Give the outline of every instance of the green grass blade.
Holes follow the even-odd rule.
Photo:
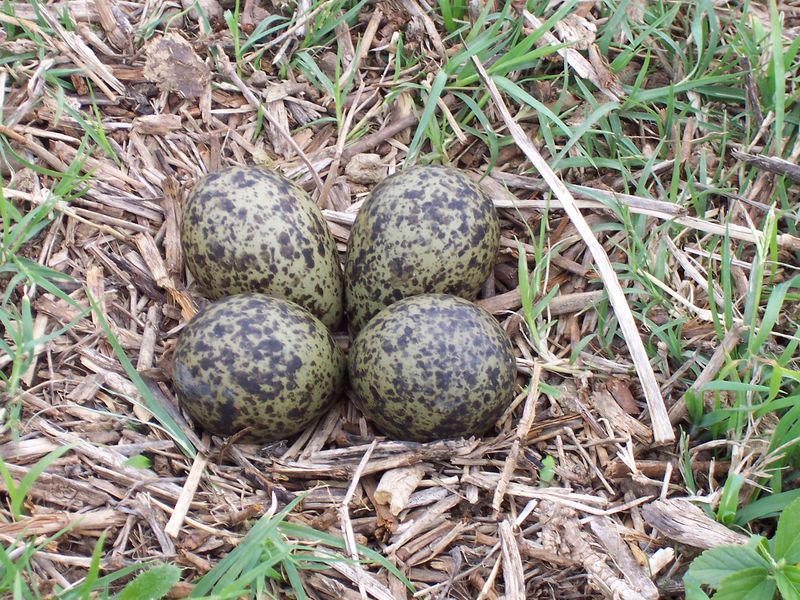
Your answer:
[[[800,488],[788,491],[770,495],[749,503],[738,510],[736,516],[734,523],[739,526],[743,526],[755,520],[769,518],[779,515],[785,507],[795,500],[800,499]]]
[[[771,293],[762,317],[760,325],[757,330],[757,334],[753,337],[749,349],[751,353],[756,354],[760,351],[781,315],[781,311],[788,293],[791,289],[800,287],[800,274],[774,287]]]
[[[591,112],[584,120],[578,128],[574,130],[572,134],[559,153],[552,161],[551,166],[554,169],[558,168],[560,161],[566,156],[570,149],[582,139],[592,127],[610,113],[620,107],[616,102],[609,102],[601,105]]]
[[[346,551],[346,546],[343,539],[302,525],[286,522],[281,522],[278,527],[281,532],[296,538],[314,541],[319,541],[331,547]],[[397,567],[390,562],[381,554],[365,546],[357,545],[358,552],[371,562],[377,564],[386,569],[406,586],[413,593],[417,592],[413,585]]]
[[[103,532],[100,536],[94,547],[90,561],[90,565],[84,580],[76,591],[79,597],[83,600],[90,600],[99,575],[100,566],[100,562],[107,533]]]
[[[89,300],[92,311],[98,317],[98,321],[105,334],[107,339],[120,363],[128,376],[131,380],[146,403],[148,409],[181,450],[188,456],[192,457],[197,453],[191,441],[175,420],[169,415],[155,398],[119,343],[89,289],[85,287],[85,294]]]
[[[254,562],[260,560],[262,544],[275,533],[281,520],[302,501],[304,496],[300,495],[291,502],[276,515],[267,514],[261,517],[251,529],[243,541],[232,551],[220,561],[196,583],[190,597],[198,597],[206,595],[212,590],[229,584]]]
[[[411,141],[405,161],[405,167],[413,164],[418,155],[426,132],[431,124],[439,100],[446,84],[448,76],[445,71],[440,70],[434,79],[425,102],[425,107],[419,121],[417,128]]]
[[[9,493],[12,496],[11,501],[11,508],[12,516],[17,520],[21,518],[22,514],[22,505],[29,491],[41,474],[54,462],[65,453],[74,448],[75,444],[70,444],[56,448],[37,461],[30,469],[15,488],[13,494]]]
[[[785,95],[785,77],[782,32],[782,24],[776,0],[769,0],[770,26],[771,62],[772,73],[774,84],[773,89],[772,108],[774,115],[774,153],[778,156],[783,156],[784,124],[786,100]]]
[[[162,564],[151,568],[139,574],[135,579],[128,583],[118,596],[117,600],[138,600],[143,598],[154,599],[159,599],[166,595],[174,585],[178,583],[180,579],[181,571],[177,566]]]
[[[492,78],[500,90],[504,92],[520,103],[531,107],[539,114],[540,118],[543,116],[550,122],[557,126],[566,136],[572,137],[572,132],[568,126],[556,115],[547,107],[521,88],[515,83],[505,77],[498,76]]]

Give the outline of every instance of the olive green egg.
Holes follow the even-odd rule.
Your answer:
[[[303,429],[324,411],[341,393],[346,375],[346,358],[322,322],[300,306],[289,301],[260,294],[250,293],[231,296],[212,303],[194,317],[183,330],[176,345],[173,363],[173,381],[180,403],[204,430],[215,435],[232,435],[250,429],[240,440],[259,443],[285,438]]]
[[[389,436],[400,440],[429,441],[481,434],[493,424],[514,400],[516,368],[511,341],[500,325],[490,314],[471,302],[451,295],[429,294],[403,299],[387,307],[365,325],[353,343],[348,358],[349,379],[357,404],[367,418]]]
[[[306,308],[330,328],[336,327],[341,320],[343,312],[343,277],[334,239],[319,208],[305,192],[280,174],[260,167],[232,167],[211,173],[197,183],[187,198],[183,211],[181,235],[187,266],[205,293],[212,300],[239,293],[258,292],[290,300]]]
[[[349,239],[345,264],[345,308],[351,331],[355,336],[369,320],[385,307],[405,297],[428,293],[447,293],[473,300],[492,270],[499,247],[499,220],[492,201],[466,176],[454,168],[438,166],[418,166],[391,175],[376,186],[356,217]]]

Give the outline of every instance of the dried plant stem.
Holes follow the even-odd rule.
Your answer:
[[[203,473],[208,462],[208,458],[199,453],[195,457],[190,471],[172,514],[165,528],[165,533],[175,539],[178,535],[195,494]]]
[[[507,600],[526,600],[524,571],[519,547],[513,532],[513,528],[511,524],[507,519],[500,523],[499,530],[501,542],[503,575],[504,579],[506,596]]]
[[[356,470],[341,505],[339,513],[342,530],[345,535],[345,541],[349,555],[357,564],[359,559],[357,546],[351,520],[349,514],[349,504],[352,499],[360,480],[362,474],[378,442],[373,440],[365,453]],[[356,566],[354,571],[356,575],[356,582],[360,593],[362,597],[366,597],[366,590],[364,580],[366,575],[360,567]]]
[[[277,130],[307,167],[310,174],[314,180],[315,184],[320,191],[324,189],[324,184],[307,156],[300,147],[289,132],[283,126],[258,99],[236,73],[231,62],[221,47],[217,46],[218,59],[221,68],[226,77],[232,81],[252,107],[257,108],[260,106],[263,108],[262,113],[265,119]]]

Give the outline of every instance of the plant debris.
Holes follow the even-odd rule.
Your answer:
[[[0,390],[5,404],[0,453],[9,477],[1,478],[0,536],[10,561],[26,559],[26,583],[45,597],[83,584],[98,542],[100,575],[157,560],[182,569],[170,596],[183,597],[247,540],[248,531],[293,503],[278,538],[320,558],[335,538],[340,556],[364,559],[366,547],[386,562],[326,560],[319,570],[297,570],[298,581],[312,598],[653,598],[682,591],[681,576],[699,548],[746,541],[695,506],[702,501],[715,508],[729,472],[741,480],[741,499],[761,489],[785,454],[769,445],[777,420],[773,413],[745,416],[737,439],[701,440],[683,421],[699,408],[732,407],[736,390],[707,390],[741,342],[766,344],[776,354],[789,347],[796,311],[755,337],[748,288],[762,275],[777,287],[794,276],[800,237],[774,215],[777,177],[796,178],[797,165],[758,145],[776,116],[759,117],[749,145],[716,147],[729,114],[745,110],[730,94],[700,105],[715,85],[675,88],[689,76],[662,56],[663,48],[634,50],[614,64],[628,29],[612,31],[601,3],[580,2],[576,13],[545,32],[540,28],[554,7],[539,18],[515,2],[479,22],[485,3],[471,2],[463,18],[486,49],[472,52],[474,38],[451,34],[447,20],[412,0],[354,4],[342,2],[243,3],[239,30],[226,24],[232,2],[134,2],[123,0],[70,0],[2,5],[2,201],[19,213],[39,215],[36,228],[2,251],[11,268],[0,273],[5,288]],[[189,319],[206,303],[185,268],[178,232],[186,194],[201,176],[226,165],[270,165],[305,188],[321,206],[342,259],[354,217],[373,186],[407,162],[447,162],[469,174],[493,200],[501,218],[501,253],[477,303],[495,315],[514,341],[518,373],[516,401],[484,438],[418,443],[388,440],[377,434],[346,396],[298,436],[265,447],[204,435],[180,411],[170,379],[175,343]],[[635,91],[655,95],[663,86],[694,110],[672,120],[642,100],[636,118],[618,111]],[[582,147],[575,131],[594,137],[612,110],[626,163],[591,162],[617,142],[607,140]],[[628,27],[645,23],[646,3],[630,2]],[[286,598],[293,582],[267,577],[269,593]],[[797,12],[782,4],[785,37],[798,28]],[[417,591],[412,593],[386,566],[393,565]],[[798,203],[795,188],[780,199],[788,208]],[[713,190],[703,187],[715,170],[723,177]],[[739,21],[727,14],[717,26],[727,31]],[[636,81],[645,54],[654,64]],[[681,7],[676,22],[688,23],[690,8]],[[321,536],[316,542],[300,537],[309,527]],[[764,93],[750,82],[748,99]],[[535,53],[526,64],[505,61]],[[800,144],[786,151],[796,164]],[[753,13],[769,31],[769,16]],[[766,274],[759,253],[771,256]],[[679,178],[702,171],[690,184]],[[119,590],[132,574],[110,585]]]

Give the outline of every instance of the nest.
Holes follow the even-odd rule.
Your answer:
[[[423,110],[412,90],[430,85],[439,65],[458,49],[414,0],[366,5],[352,28],[340,21],[326,39],[333,51],[315,51],[320,81],[310,82],[307,68],[281,71],[326,3],[307,13],[300,1],[288,27],[243,50],[224,25],[223,9],[213,0],[199,2],[210,17],[208,26],[174,4],[75,0],[33,7],[12,1],[14,16],[2,15],[3,25],[32,32],[3,43],[22,59],[1,71],[7,88],[1,133],[7,143],[4,198],[21,209],[50,211],[45,226],[19,249],[19,255],[64,277],[33,287],[14,280],[8,303],[30,307],[33,339],[41,339],[22,363],[0,355],[7,422],[0,452],[14,486],[0,483],[10,502],[0,513],[0,535],[14,561],[35,545],[27,561],[26,582],[44,596],[79,585],[90,571],[98,541],[100,575],[155,561],[180,566],[181,578],[169,595],[183,596],[247,541],[252,528],[273,522],[271,545],[286,544],[297,563],[299,582],[310,598],[405,598],[413,596],[392,565],[421,598],[654,597],[681,590],[680,575],[696,549],[743,540],[686,502],[682,473],[692,473],[697,490],[714,491],[731,464],[715,459],[714,447],[675,443],[675,425],[685,416],[687,379],[699,386],[713,379],[743,330],[734,327],[719,347],[708,312],[700,235],[725,233],[724,220],[703,220],[677,205],[626,194],[625,183],[611,172],[568,169],[558,173],[571,185],[566,197],[529,168],[554,159],[529,142],[538,125],[532,113],[513,115],[477,60],[474,69],[494,100],[485,110],[493,128],[512,135],[492,161],[484,141],[458,125],[459,96],[447,93],[434,108],[451,127],[446,150],[451,163],[478,180],[500,210],[503,249],[478,303],[499,319],[514,341],[522,393],[485,438],[418,444],[381,439],[345,397],[296,438],[264,448],[202,435],[181,414],[171,386],[170,357],[180,330],[204,302],[186,275],[178,236],[182,201],[197,178],[226,164],[268,164],[302,185],[318,202],[343,253],[354,216],[369,190],[418,148],[412,137]],[[675,294],[673,307],[654,306],[644,317],[655,326],[678,317],[677,335],[691,348],[712,358],[678,365],[637,355],[638,327],[601,343],[592,333],[607,334],[613,317],[624,327],[637,292],[615,288],[602,264],[627,263],[624,235],[615,228],[624,214],[646,215],[653,224],[672,221],[693,234],[667,239],[668,280],[653,282]],[[569,68],[597,86],[600,101],[624,94],[614,75],[575,50],[541,64],[541,70]],[[292,594],[288,558],[264,584],[276,598]],[[406,33],[406,49],[426,56],[409,68],[394,69],[397,31]],[[251,35],[268,15],[254,2],[244,2],[240,30]],[[736,469],[760,472],[763,449],[754,437],[752,453],[738,455]],[[757,242],[760,234],[741,219],[727,228],[737,244]],[[800,240],[786,233],[778,237],[780,260],[800,248]],[[670,179],[676,158],[653,164],[652,177]],[[45,78],[53,68],[68,69],[60,89]],[[542,88],[530,91],[551,107],[559,93]],[[34,479],[20,504],[11,502],[25,477]],[[520,288],[520,268],[529,277],[530,289]],[[526,27],[536,27],[535,17],[525,13]],[[334,86],[320,92],[323,74]]]

